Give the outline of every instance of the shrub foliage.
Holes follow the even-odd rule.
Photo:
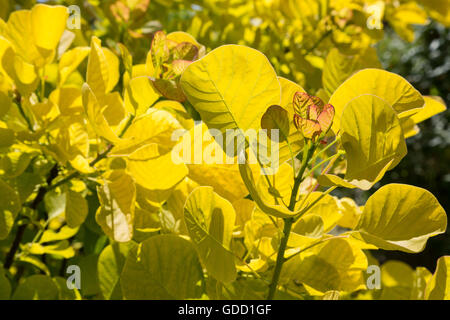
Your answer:
[[[5,1],[0,14],[0,120],[0,299],[331,299],[450,299],[450,256],[440,257],[434,275],[424,267],[414,269],[399,261],[388,261],[381,266],[381,286],[373,288],[368,266],[378,265],[369,250],[397,250],[413,254],[423,250],[429,238],[447,231],[447,214],[433,195],[422,187],[390,183],[377,190],[364,205],[332,194],[336,188],[369,190],[407,155],[406,139],[419,133],[419,123],[447,109],[440,97],[424,96],[402,77],[382,69],[373,46],[383,37],[383,24],[388,23],[406,41],[414,41],[414,24],[427,24],[431,18],[450,26],[449,1],[290,0],[110,1],[81,0],[39,4],[28,1]],[[245,132],[263,130],[280,134],[255,145]],[[68,271],[78,266],[81,277],[78,288],[67,286]],[[229,149],[223,135],[234,129],[236,147]],[[278,158],[260,157],[261,150],[278,151]]]

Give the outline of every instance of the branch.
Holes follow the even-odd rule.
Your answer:
[[[295,221],[293,217],[284,219],[284,223],[283,236],[281,240],[280,245],[278,249],[277,257],[275,267],[271,282],[269,287],[268,300],[273,300],[281,273],[282,267],[286,260],[284,256],[289,238],[292,226]],[[303,176],[311,158],[314,153],[316,146],[308,141],[308,146],[304,150],[302,161],[302,165],[298,174],[295,178],[293,189],[291,194],[289,206],[289,210],[293,211],[295,208],[297,195],[300,185],[303,180]]]

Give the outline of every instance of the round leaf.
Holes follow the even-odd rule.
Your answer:
[[[433,236],[445,232],[447,224],[447,217],[445,211],[434,196],[426,190],[418,187],[399,184],[389,184],[381,188],[370,197],[367,201],[357,227],[355,229],[360,231],[360,235],[364,241],[386,250],[398,250],[406,252],[419,252],[423,250],[428,239]]]
[[[184,299],[197,297],[196,285],[202,278],[202,270],[197,255],[193,246],[189,241],[174,235],[160,235],[148,239],[141,243],[138,247],[131,250],[127,258],[121,278],[121,283],[124,299]]]
[[[235,212],[233,207],[230,202],[216,194],[211,187],[198,187],[191,192],[186,201],[184,209],[184,214],[185,222],[191,238],[196,248],[202,262],[211,276],[223,282],[230,282],[234,280],[236,276],[236,271],[234,259],[234,255],[230,249],[230,244],[235,221]]]

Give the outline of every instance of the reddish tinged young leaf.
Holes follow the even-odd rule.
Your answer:
[[[326,104],[328,105],[325,105],[322,111],[319,115],[317,119],[320,125],[322,131],[325,133],[328,131],[332,124],[334,117],[335,112],[334,107],[330,104]]]
[[[180,101],[178,102],[183,102],[187,99],[186,98],[183,92],[179,86],[178,83],[173,80],[159,79],[155,79],[151,81],[153,82],[155,88],[165,97],[171,100]]]
[[[151,54],[153,66],[155,67],[155,70],[158,70],[157,74],[161,73],[160,72],[159,68],[161,68],[164,61],[168,60],[170,54],[168,44],[167,46],[166,36],[164,32],[163,31],[160,31],[156,32],[153,38],[151,46]]]
[[[294,119],[293,119],[295,127],[298,129],[302,128],[301,127],[302,122],[303,123],[304,118],[301,118],[299,115],[295,114],[294,115]]]
[[[267,130],[268,137],[272,139],[271,130],[280,130],[279,141],[285,141],[289,135],[289,115],[287,111],[280,106],[277,105],[273,105],[268,108],[264,114],[261,119],[261,128]]]
[[[297,115],[294,115],[294,123],[297,128],[301,131],[304,137],[309,139],[313,139],[322,132],[321,131],[321,130],[319,122],[315,120],[306,119],[301,117]]]
[[[322,109],[324,107],[324,103],[321,98],[320,98],[316,96],[310,96],[310,97],[314,104],[315,105]]]
[[[293,99],[294,111],[301,117],[306,119],[308,116],[308,110],[310,106],[314,104],[313,100],[311,98],[307,93],[303,92],[296,92]]]
[[[294,125],[302,132],[304,137],[310,139],[314,139],[323,132],[327,132],[331,126],[334,116],[334,108],[330,105],[325,106],[322,100],[318,97],[309,95],[303,92],[296,92],[294,96],[294,110],[296,113],[294,116]]]
[[[172,63],[172,69],[173,71],[177,76],[182,74],[187,67],[192,63],[192,61],[182,60],[174,60]]]

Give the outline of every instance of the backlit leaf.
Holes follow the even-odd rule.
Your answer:
[[[135,208],[136,190],[133,179],[127,174],[120,170],[112,171],[106,175],[104,184],[97,189],[101,206],[97,211],[96,216],[96,220],[106,234],[115,241],[122,242],[126,242],[132,239],[134,214]]]
[[[163,300],[172,299],[185,299],[198,297],[196,285],[202,278],[202,269],[195,250],[192,243],[180,237],[173,235],[162,235],[149,238],[141,243],[129,253],[122,273],[120,282],[124,298],[129,300],[142,299],[159,299]]]
[[[31,25],[33,32],[34,41],[37,47],[47,50],[55,50],[65,29],[68,15],[66,7],[62,6],[51,6],[44,4],[36,4],[31,11]]]
[[[84,84],[82,88],[83,105],[89,120],[96,133],[100,136],[112,142],[117,142],[121,140],[112,129],[108,123],[103,113],[103,111],[98,99],[88,84]],[[105,98],[105,95],[102,97]]]
[[[90,47],[78,47],[73,49],[66,52],[62,55],[58,65],[59,77],[59,85],[63,85],[72,72],[74,72],[82,61],[87,57],[90,51]]]
[[[281,107],[276,105],[273,105],[268,108],[264,114],[261,119],[261,128],[266,130],[270,139],[271,137],[271,130],[279,130],[279,141],[285,141],[289,136],[289,131],[290,127],[289,126],[290,122],[289,115],[287,111]]]
[[[134,109],[136,116],[138,116],[146,112],[148,108],[156,102],[160,96],[160,95],[154,88],[150,79],[146,76],[142,76],[131,79],[128,83],[128,86],[125,92],[125,103],[128,110]]]
[[[386,171],[395,167],[406,154],[406,146],[400,122],[394,110],[383,100],[373,95],[363,95],[349,102],[342,115],[341,124],[342,144],[347,156],[347,170],[344,179],[332,174],[327,174],[319,177],[319,182],[323,185],[331,185],[335,184],[349,188],[356,187],[366,190],[371,188],[375,183],[381,179]]]
[[[118,69],[119,65],[119,60],[110,50],[101,47],[101,41],[94,36],[91,41],[86,78],[87,83],[99,100],[102,100],[104,95],[108,92],[111,91],[117,82],[119,77]]]
[[[356,289],[365,287],[364,283],[363,272],[367,267],[367,260],[364,254],[360,249],[353,247],[344,239],[332,239],[310,249],[287,261],[282,271],[284,276],[298,282],[303,283],[321,292],[325,292],[330,290],[345,291],[351,291]]]
[[[191,192],[186,201],[184,209],[184,217],[187,228],[201,260],[210,275],[217,280],[224,282],[230,282],[234,280],[236,276],[236,271],[234,259],[234,255],[230,250],[230,245],[235,219],[235,212],[233,207],[230,202],[214,193],[213,188],[209,187],[198,187]]]
[[[366,203],[358,224],[355,229],[359,231],[363,240],[380,248],[387,250],[398,250],[406,252],[419,252],[423,250],[427,240],[431,237],[445,232],[447,224],[447,218],[444,210],[437,200],[431,193],[424,189],[412,186],[399,184],[389,184],[381,188],[370,197]]]
[[[19,285],[15,291],[12,297],[13,300],[56,300],[58,297],[58,289],[53,280],[49,276],[41,275],[33,275],[27,278],[26,278],[24,282]]]
[[[411,116],[411,118],[416,124],[426,120],[427,119],[439,113],[444,112],[447,108],[444,101],[440,97],[432,96],[424,96],[425,104],[423,108],[418,112]]]
[[[350,56],[342,54],[337,48],[331,49],[326,58],[324,69],[323,68],[322,80],[324,88],[328,96],[332,96],[336,89],[348,78],[356,71],[367,68],[380,68],[381,64],[378,60],[376,49],[370,47],[363,51],[362,53]]]
[[[103,297],[108,300],[112,299],[116,300],[122,298],[122,290],[120,284],[120,276],[122,271],[129,251],[137,245],[132,242],[127,243],[113,243],[104,248],[98,259],[98,272],[99,284]]]
[[[336,114],[332,127],[333,131],[337,133],[341,127],[341,118],[348,103],[358,96],[366,94],[374,95],[381,98],[394,109],[396,113],[400,115],[404,112],[423,107],[424,101],[422,95],[403,78],[395,74],[379,69],[366,69],[358,72],[344,82],[334,93],[328,102],[334,106]]]
[[[262,115],[269,106],[280,103],[281,91],[275,72],[266,57],[258,51],[247,47],[235,45],[226,45],[214,50],[203,58],[191,64],[181,76],[181,85],[190,102],[195,108],[209,128],[215,128],[224,133],[228,129],[240,129],[245,131],[249,129],[259,129]]]

